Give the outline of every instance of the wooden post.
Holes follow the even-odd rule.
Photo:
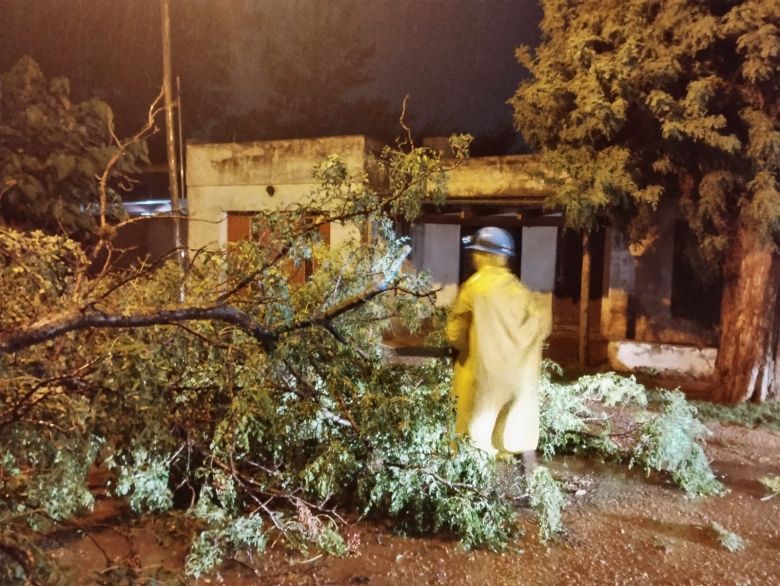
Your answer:
[[[169,0],[161,0],[162,55],[163,59],[163,89],[165,110],[166,132],[166,142],[171,209],[174,225],[174,242],[180,262],[184,265],[186,251],[184,250],[181,233],[181,213],[178,180],[178,167],[175,134],[174,111],[172,80],[170,23],[170,6]]]
[[[591,259],[589,237],[589,232],[584,230],[582,240],[582,256],[580,297],[579,308],[579,343],[578,347],[579,351],[579,367],[586,367],[588,363],[589,347],[589,307],[590,287]]]

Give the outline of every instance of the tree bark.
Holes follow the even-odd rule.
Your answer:
[[[590,295],[591,259],[589,233],[590,232],[584,231],[582,237],[581,289],[580,290],[579,313],[578,349],[579,367],[587,367],[589,356],[589,317]]]
[[[780,257],[773,248],[772,243],[763,243],[746,228],[740,227],[724,265],[724,286],[721,310],[721,330],[720,345],[715,367],[715,387],[712,399],[733,404],[750,400],[758,402],[771,398],[780,398],[780,379],[778,375],[778,340],[780,336]]]

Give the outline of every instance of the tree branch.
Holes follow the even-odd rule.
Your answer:
[[[99,240],[91,253],[91,260],[97,259],[100,253],[108,248],[105,262],[100,274],[104,274],[110,265],[112,254],[108,243],[115,237],[117,226],[109,226],[107,221],[108,191],[108,181],[115,166],[127,151],[128,147],[144,140],[156,131],[155,118],[164,109],[157,107],[163,96],[162,89],[150,106],[146,124],[130,138],[123,142],[116,136],[112,118],[108,123],[108,129],[117,148],[115,153],[111,157],[98,178],[99,216],[99,229],[98,234]],[[80,274],[76,282],[81,283],[84,276]]]
[[[189,321],[219,321],[236,325],[260,342],[266,351],[270,351],[275,344],[276,334],[256,323],[249,314],[233,307],[232,306],[183,307],[167,309],[157,309],[128,315],[110,314],[94,309],[83,310],[79,309],[61,313],[26,327],[0,332],[0,353],[11,353],[58,337],[69,332],[95,328],[128,328],[158,325],[169,325]]]
[[[0,331],[0,353],[12,353],[56,338],[69,332],[97,328],[123,328],[146,327],[156,325],[170,325],[190,321],[219,321],[235,325],[257,340],[268,353],[273,349],[279,336],[296,330],[319,326],[327,329],[331,320],[394,288],[393,283],[404,261],[411,251],[411,247],[405,246],[385,275],[383,279],[361,293],[343,301],[315,315],[294,321],[288,324],[267,328],[260,325],[247,313],[237,308],[221,304],[190,307],[185,306],[168,308],[152,309],[129,314],[108,313],[95,308],[95,303],[52,315],[26,326]]]
[[[108,180],[114,167],[125,153],[128,147],[145,139],[155,128],[155,116],[164,109],[157,107],[163,96],[163,90],[161,89],[157,96],[149,107],[147,121],[145,125],[129,139],[123,142],[119,140],[114,131],[113,125],[113,121],[109,121],[109,130],[112,137],[117,146],[117,150],[109,160],[100,177],[99,184],[100,226],[101,231],[100,235],[101,239],[105,239],[106,235],[104,232],[107,226],[106,213],[108,196],[107,192]]]
[[[358,294],[337,304],[318,314],[295,321],[276,330],[279,335],[287,332],[314,326],[319,326],[327,328],[328,323],[337,317],[394,288],[392,284],[405,260],[411,252],[411,247],[407,245],[402,250],[402,254],[398,257],[382,279],[373,286]]]
[[[410,95],[406,94],[403,100],[402,105],[402,110],[399,119],[399,123],[406,133],[406,141],[399,143],[399,147],[406,145],[408,145],[410,149],[414,150],[414,142],[412,136],[411,128],[407,125],[405,120],[407,108],[407,104],[410,97]]]

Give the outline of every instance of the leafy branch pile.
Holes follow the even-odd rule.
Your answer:
[[[449,531],[460,535],[466,546],[500,547],[513,532],[512,509],[492,487],[492,463],[466,445],[453,446],[450,434],[449,373],[440,367],[405,368],[388,364],[381,348],[382,335],[392,317],[413,329],[434,313],[427,277],[400,272],[409,244],[393,235],[391,217],[417,215],[422,197],[441,197],[444,176],[435,153],[423,149],[404,154],[387,150],[375,164],[387,179],[385,189],[373,189],[364,176],[350,176],[340,159],[330,157],[316,171],[320,186],[302,205],[257,215],[256,223],[274,238],[240,241],[221,251],[198,250],[185,270],[173,259],[118,272],[94,270],[89,250],[64,238],[5,229],[0,231],[4,308],[0,330],[2,405],[0,424],[3,560],[9,576],[35,571],[28,543],[29,529],[45,530],[93,506],[85,478],[93,461],[116,472],[111,492],[124,497],[136,512],[157,512],[183,505],[203,526],[188,559],[188,572],[200,576],[236,550],[261,548],[271,533],[295,547],[318,547],[333,553],[345,553],[340,510],[392,517],[406,531]],[[373,232],[372,247],[356,239],[331,250],[319,238],[319,226],[335,222]],[[317,268],[303,284],[289,279],[291,271],[309,261]]]
[[[671,480],[691,496],[723,495],[724,488],[714,475],[701,445],[710,432],[698,419],[696,410],[679,391],[663,391],[654,398],[653,409],[648,409],[648,391],[632,377],[626,377],[611,373],[584,376],[573,382],[556,382],[555,375],[563,375],[558,366],[548,362],[540,387],[543,404],[541,415],[542,432],[539,447],[546,457],[563,452],[577,452],[596,455],[613,461],[627,463],[629,467],[639,466],[648,473],[659,472],[669,475]]]
[[[175,301],[183,282],[188,303],[200,307],[209,299],[246,281],[246,289],[230,299],[235,308],[253,316],[264,336],[259,338],[233,323],[205,320],[116,330],[97,328],[72,332],[12,354],[2,354],[3,412],[0,422],[3,541],[5,567],[21,573],[37,571],[26,557],[31,550],[30,529],[44,530],[92,507],[93,498],[86,485],[87,470],[94,460],[115,471],[114,494],[124,497],[136,512],[162,512],[181,505],[202,525],[186,561],[191,575],[202,575],[241,550],[262,550],[270,540],[280,537],[291,547],[346,554],[342,511],[394,519],[398,529],[414,533],[440,531],[458,535],[465,547],[502,548],[516,529],[514,500],[497,485],[494,462],[451,435],[450,366],[436,363],[413,367],[389,363],[381,348],[382,329],[391,316],[401,316],[411,328],[434,314],[424,276],[401,275],[393,279],[392,291],[367,297],[405,255],[406,241],[395,238],[381,209],[373,224],[382,236],[372,248],[352,242],[330,251],[309,231],[289,234],[293,263],[312,257],[318,268],[305,284],[292,286],[284,270],[268,262],[269,250],[253,241],[238,242],[228,251],[199,253],[185,274],[176,262],[142,268],[141,275],[117,288],[128,276],[92,283],[91,306],[104,314],[130,318]],[[631,379],[609,374],[584,377],[573,383],[554,382],[555,366],[548,363],[542,382],[542,450],[545,455],[584,450],[666,472],[690,494],[719,493],[700,446],[704,431],[680,394],[664,394],[660,412],[646,411],[646,390]],[[3,279],[28,291],[32,303],[4,315],[5,324],[41,323],[58,303],[73,304],[69,291],[84,260],[79,246],[59,238],[2,231],[0,238],[4,258]],[[540,468],[525,489],[539,515],[541,536],[547,540],[562,530],[560,512],[565,501],[547,469]],[[323,163],[325,197],[333,201],[335,183],[327,182],[334,168],[347,181],[336,159]],[[290,226],[282,212],[267,214],[263,220],[280,232]],[[630,412],[629,432],[612,430],[611,422]],[[332,311],[358,298],[362,302],[334,316]],[[263,266],[268,269],[251,281],[245,277]]]
[[[716,522],[711,522],[710,527],[717,537],[720,544],[727,550],[732,553],[745,549],[745,541],[737,534],[727,529]]]
[[[95,194],[101,206],[80,202],[74,209],[97,209],[99,231],[83,245],[62,237],[0,226],[0,548],[0,583],[45,582],[50,577],[36,537],[91,509],[95,501],[86,480],[93,463],[111,471],[111,493],[125,499],[135,512],[158,513],[181,507],[200,527],[186,562],[190,575],[201,576],[241,550],[260,550],[277,538],[293,548],[347,553],[344,514],[390,518],[401,531],[454,533],[466,547],[502,548],[516,531],[514,496],[496,483],[495,463],[451,434],[450,374],[448,365],[401,366],[389,363],[382,351],[382,336],[393,318],[413,331],[437,315],[426,276],[403,271],[409,243],[394,234],[392,218],[418,216],[422,199],[441,200],[445,191],[445,170],[436,153],[427,149],[385,150],[365,174],[352,175],[337,157],[328,158],[314,171],[320,186],[301,204],[257,215],[252,221],[259,238],[234,243],[221,250],[196,250],[185,268],[175,255],[123,271],[112,269],[110,173],[123,173],[125,157],[133,157],[143,133],[124,143],[114,137],[108,116],[110,144],[93,157],[105,170]],[[585,449],[667,472],[690,493],[718,491],[699,446],[703,431],[680,396],[669,394],[661,413],[643,413],[644,389],[610,374],[565,386],[546,375],[543,384],[544,454]],[[522,489],[539,515],[542,538],[560,532],[563,496],[549,473],[542,467]],[[357,236],[331,249],[320,239],[320,227],[340,223]],[[631,435],[612,432],[608,412],[599,406],[636,413]],[[456,165],[465,155],[468,137],[453,137]],[[303,283],[289,277],[307,263],[315,269]],[[42,91],[39,72],[26,87]],[[22,184],[6,180],[6,196]],[[370,247],[358,236],[371,232]]]

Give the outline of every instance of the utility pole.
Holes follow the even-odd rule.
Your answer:
[[[185,173],[184,138],[183,137],[183,124],[182,120],[183,114],[183,105],[180,78],[177,74],[176,79],[176,94],[178,106],[177,109],[177,129],[179,165],[180,197],[186,200],[187,196],[186,190]]]
[[[165,111],[166,143],[171,209],[174,225],[174,243],[180,263],[184,266],[186,252],[183,245],[181,231],[181,211],[178,180],[178,166],[176,146],[174,116],[174,105],[172,84],[171,43],[170,31],[171,27],[170,14],[170,0],[161,0],[162,55],[163,59],[163,88]]]

